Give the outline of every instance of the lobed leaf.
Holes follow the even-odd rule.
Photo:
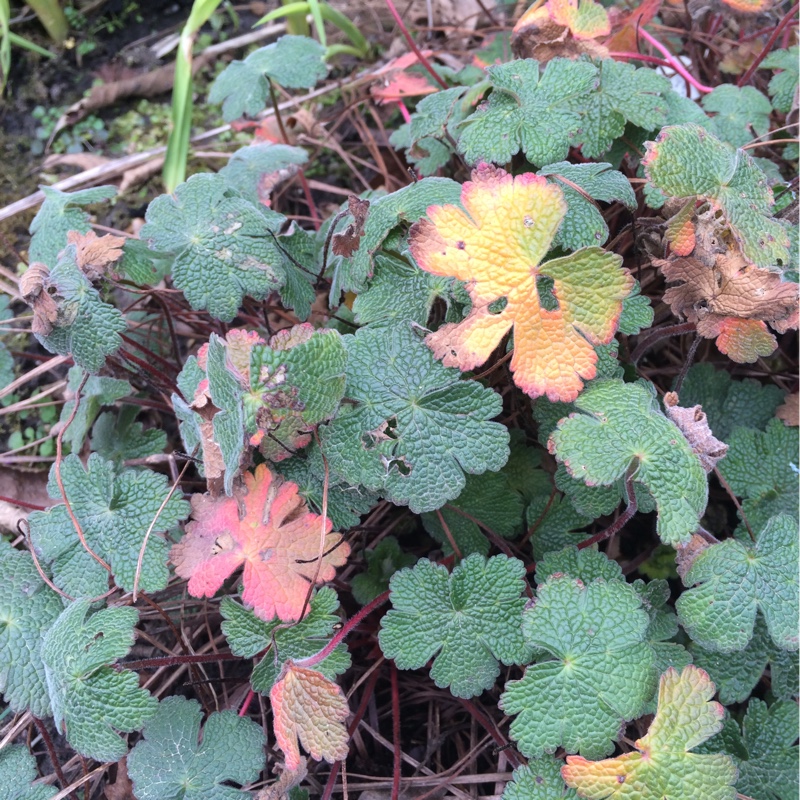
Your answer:
[[[31,784],[37,777],[36,759],[29,753],[27,747],[23,745],[7,745],[0,752],[0,800],[48,800],[56,794],[56,788],[45,784]]]

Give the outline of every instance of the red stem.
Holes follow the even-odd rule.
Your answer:
[[[340,630],[336,633],[325,647],[316,654],[304,659],[295,660],[296,665],[306,668],[310,668],[320,663],[332,653],[348,634],[352,632],[363,619],[386,602],[389,598],[390,592],[387,590],[361,609],[360,611],[344,624]]]
[[[42,720],[34,716],[32,719],[45,745],[62,789],[70,785],[63,772],[62,767],[58,759],[52,739],[46,726]],[[77,800],[74,790],[67,795],[73,800]]]
[[[701,93],[709,93],[713,91],[713,87],[709,87],[700,83],[666,47],[643,28],[638,28],[638,34],[658,50],[659,50],[672,68]]]
[[[121,663],[120,667],[136,671],[143,669],[155,669],[165,666],[175,666],[187,664],[210,663],[225,661],[240,660],[241,657],[229,652],[227,653],[220,653],[168,656]]]
[[[391,698],[392,704],[392,724],[394,751],[393,752],[393,774],[391,794],[391,800],[399,800],[399,796],[401,773],[401,747],[400,724],[400,708],[398,684],[397,669],[395,664],[391,661],[390,666]]]
[[[514,749],[505,750],[509,744],[498,730],[494,724],[472,701],[460,698],[458,698],[460,702],[467,710],[481,725],[498,745],[498,747],[503,748],[508,759],[515,768],[524,765]]]
[[[9,503],[10,504],[25,508],[38,511],[44,511],[48,507],[30,503],[9,497],[0,494],[0,501]]]
[[[797,13],[800,8],[800,3],[796,3],[778,24],[761,52],[752,63],[748,69],[741,77],[737,83],[738,88],[746,85],[763,60],[767,55],[785,27],[792,21],[793,16]]]
[[[239,717],[243,717],[247,715],[250,704],[255,695],[254,690],[250,689],[247,694],[238,714]]]
[[[624,526],[636,513],[638,509],[632,478],[628,477],[625,482],[625,486],[627,498],[627,507],[619,517],[608,527],[594,536],[578,544],[577,548],[582,549],[603,541],[609,538],[621,530]]]
[[[645,337],[641,340],[631,355],[631,360],[635,366],[645,353],[658,342],[669,337],[690,333],[696,330],[695,323],[688,322],[668,326],[653,330]]]
[[[660,66],[671,67],[672,65],[664,59],[649,55],[633,52],[621,51],[623,52],[610,52],[609,54],[612,58],[619,59],[640,60],[646,63],[652,63]]]
[[[435,71],[417,46],[401,18],[392,0],[385,0],[387,6],[391,14],[412,51],[414,52],[421,64],[442,89],[448,89],[447,84]]]

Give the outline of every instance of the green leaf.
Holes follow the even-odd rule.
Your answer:
[[[282,286],[285,280],[284,257],[276,243],[275,236],[285,220],[283,216],[265,208],[257,208],[232,189],[223,177],[213,174],[197,174],[179,186],[173,195],[162,195],[151,202],[146,213],[146,225],[140,230],[140,237],[148,242],[153,250],[171,254],[173,258],[172,275],[174,285],[183,292],[193,309],[206,309],[213,316],[227,323],[235,317],[245,294],[261,300]]]
[[[313,442],[296,456],[280,462],[277,468],[283,477],[298,485],[299,493],[316,513],[321,514],[325,473],[325,466],[317,442]],[[327,515],[333,521],[334,529],[346,530],[359,524],[362,515],[370,511],[378,501],[379,496],[359,485],[352,485],[334,475],[329,474],[328,502]]]
[[[540,78],[539,62],[530,59],[513,61],[485,69],[494,89],[488,99],[462,123],[458,149],[468,163],[473,165],[484,160],[504,165],[521,150],[533,165],[543,165],[565,160],[573,137],[583,123],[578,110],[589,102],[598,79],[598,69],[589,62],[557,58],[550,61]]]
[[[509,733],[525,756],[536,757],[562,746],[569,753],[579,752],[587,757],[596,758],[609,753],[619,736],[622,722],[637,717],[653,692],[655,677],[653,652],[645,640],[649,619],[636,592],[628,585],[616,579],[608,582],[599,579],[587,584],[569,577],[552,576],[538,588],[535,606],[525,611],[522,627],[526,642],[534,649],[534,663],[527,667],[523,679],[508,682],[500,700],[500,708],[507,714],[518,715],[512,722]]]
[[[58,318],[49,334],[35,333],[36,338],[48,351],[62,355],[71,355],[77,365],[92,373],[98,372],[105,363],[106,356],[116,352],[123,342],[118,334],[126,329],[125,319],[119,310],[103,301],[99,293],[85,276],[77,264],[76,245],[69,245],[64,249],[49,276],[49,285],[54,291],[53,296],[58,306]]]
[[[459,495],[465,484],[464,471],[474,474],[499,470],[508,458],[508,432],[503,425],[488,421],[501,412],[500,396],[474,382],[461,380],[460,371],[443,367],[407,323],[390,328],[362,328],[354,335],[344,337],[348,353],[346,397],[354,404],[342,406],[336,419],[320,428],[321,444],[332,471],[354,485],[361,484],[371,491],[381,491],[395,504],[408,505],[415,514],[433,510]]]
[[[0,690],[11,709],[18,713],[28,708],[34,716],[41,718],[50,716],[51,712],[41,654],[42,637],[63,609],[59,596],[46,585],[37,571],[30,555],[25,551],[17,550],[5,541],[0,541],[0,661]]]
[[[536,563],[535,579],[537,584],[541,584],[556,573],[579,580],[585,584],[597,579],[603,579],[604,581],[625,580],[621,568],[617,562],[610,559],[603,553],[599,552],[595,546],[580,550],[574,546],[569,546],[561,550],[549,552]]]
[[[795,800],[799,794],[797,732],[799,723],[797,702],[775,702],[769,707],[761,700],[754,698],[749,703],[741,727],[730,717],[726,717],[722,731],[698,749],[705,753],[724,752],[731,756],[739,771],[736,788],[739,793],[755,800]]]
[[[463,556],[473,553],[488,555],[490,543],[481,527],[474,520],[484,524],[493,532],[505,538],[513,538],[522,531],[524,504],[521,495],[511,487],[505,474],[501,472],[466,476],[466,484],[459,497],[449,502],[436,512],[423,514],[421,518],[426,531],[443,545],[444,553],[452,553],[452,547],[439,515],[443,520]]]
[[[780,420],[771,419],[764,432],[746,428],[736,428],[729,437],[729,448],[725,458],[717,466],[734,493],[743,499],[741,514],[747,519],[754,531],[764,526],[771,517],[780,514],[788,514],[800,520],[798,505],[798,477],[792,465],[797,464],[799,444],[798,428],[785,426]],[[736,534],[745,530],[742,524]]]
[[[577,511],[571,502],[558,492],[554,492],[552,486],[546,486],[544,491],[532,499],[526,511],[526,519],[528,531],[532,531],[530,540],[532,545],[533,556],[536,561],[543,559],[547,553],[560,550],[566,546],[575,545],[587,538],[588,534],[581,530],[591,524],[592,518]]]
[[[427,323],[431,309],[436,299],[442,297],[447,298],[454,279],[434,275],[391,255],[377,254],[374,259],[374,274],[367,289],[356,297],[352,309],[358,325],[389,325],[408,320],[424,327]]]
[[[635,68],[629,64],[611,59],[605,59],[599,62],[599,83],[586,99],[581,98],[574,106],[581,113],[580,128],[574,140],[582,146],[582,152],[585,157],[596,158],[609,150],[614,140],[623,136],[626,121],[646,130],[656,130],[665,124],[668,107],[661,94],[669,89],[669,81],[650,68]]]
[[[744,151],[735,150],[697,125],[687,124],[663,128],[654,142],[646,142],[647,154],[643,162],[649,183],[668,195],[679,198],[701,196],[724,215],[745,256],[758,267],[773,268],[778,264],[789,265],[789,240],[785,229],[772,217],[773,195],[764,174]]]
[[[64,433],[63,440],[69,444],[73,452],[79,452],[83,444],[85,437],[103,406],[113,405],[119,399],[133,393],[132,385],[127,381],[101,376],[90,376],[82,389],[80,403],[69,427]],[[75,407],[74,396],[80,386],[85,373],[80,367],[73,367],[68,371],[67,397],[71,397],[62,408],[59,422],[63,426],[72,415]]]
[[[132,591],[140,551],[145,535],[169,492],[169,483],[164,475],[142,469],[125,469],[117,473],[114,463],[93,452],[89,458],[85,470],[77,455],[69,455],[62,462],[61,475],[70,506],[80,525],[87,543],[97,555],[108,563],[117,586],[127,591]],[[33,512],[29,519],[31,539],[40,558],[52,568],[54,584],[73,597],[97,597],[108,590],[108,573],[83,547],[64,504],[60,503],[43,512]],[[173,527],[190,513],[188,503],[176,492],[161,511],[149,537],[142,562],[139,588],[147,593],[162,590],[168,581],[167,556],[168,546],[160,533]],[[53,468],[47,490],[54,500],[62,500]]]
[[[0,800],[48,800],[56,794],[55,787],[43,784],[31,785],[32,781],[38,777],[35,758],[30,754],[24,745],[8,745],[0,751]]]
[[[654,310],[651,305],[648,297],[641,294],[641,286],[637,280],[630,294],[623,301],[623,306],[618,325],[619,332],[628,335],[637,335],[643,330],[648,328],[652,325],[654,317]]]
[[[106,412],[102,413],[94,424],[92,431],[91,448],[105,459],[121,465],[123,461],[130,459],[141,459],[163,452],[167,445],[167,436],[165,431],[155,428],[145,430],[142,423],[134,421],[140,410],[135,406],[126,406],[117,414]]]
[[[776,110],[785,113],[789,113],[797,90],[800,68],[797,61],[800,56],[800,48],[796,45],[791,48],[774,51],[768,55],[761,63],[761,68],[777,69],[782,70],[772,77],[768,87],[768,91],[773,100],[773,105]]]
[[[708,489],[705,472],[699,460],[678,428],[660,412],[657,401],[649,389],[642,384],[625,384],[620,381],[606,380],[591,384],[574,403],[579,412],[560,422],[549,443],[550,449],[573,477],[582,478],[587,485],[610,485],[628,473],[639,483],[643,484],[655,499],[658,513],[657,532],[663,541],[670,544],[687,542],[695,531],[706,506]]]
[[[268,205],[270,192],[275,178],[282,174],[286,177],[290,177],[296,173],[299,167],[307,162],[309,156],[304,149],[283,144],[261,143],[239,148],[231,157],[226,165],[218,172],[232,188],[255,206]]]
[[[757,608],[763,614],[771,637],[780,648],[788,650],[798,650],[798,618],[800,614],[800,588],[797,581],[797,563],[799,554],[796,519],[786,516],[773,517],[758,534],[756,542],[749,546],[735,539],[729,539],[709,547],[699,553],[684,578],[685,585],[691,587],[682,593],[676,604],[680,620],[692,639],[708,649],[730,652],[743,649],[752,638]]]
[[[723,370],[717,370],[711,363],[698,363],[691,367],[682,385],[680,395],[681,405],[688,408],[700,404],[707,416],[708,423],[716,437],[727,442],[735,428],[743,426],[763,431],[774,416],[777,408],[783,402],[784,394],[777,386],[770,384],[765,386],[753,379],[733,380],[730,374]]]
[[[228,783],[248,784],[258,779],[265,762],[264,746],[266,742],[261,727],[249,719],[238,716],[234,710],[225,710],[210,714],[205,723],[200,741],[201,708],[196,701],[173,695],[160,702],[156,714],[145,725],[143,738],[128,756],[127,766],[137,800],[244,800],[251,797],[251,793],[233,788]]]
[[[530,761],[528,765],[514,770],[511,781],[506,785],[501,800],[577,800],[578,796],[573,789],[567,788],[561,775],[562,762],[550,756],[544,757]]]
[[[223,119],[228,123],[245,115],[254,116],[264,109],[269,98],[269,82],[273,81],[287,88],[311,88],[328,73],[324,61],[325,49],[317,42],[307,37],[286,35],[269,45],[252,52],[244,61],[232,61],[215,80],[211,87],[208,98],[209,103],[223,103]]]
[[[321,246],[318,233],[295,227],[292,231],[278,240],[280,248],[287,258],[284,263],[285,283],[279,290],[282,304],[287,308],[291,308],[302,323],[309,319],[313,302],[316,298],[315,284],[317,275],[321,268]]]
[[[399,669],[418,669],[433,659],[430,676],[438,687],[447,688],[457,697],[472,697],[493,686],[500,672],[498,661],[506,665],[525,663],[531,653],[522,636],[521,622],[526,600],[523,595],[525,567],[519,560],[500,555],[487,559],[475,553],[464,560],[449,575],[446,568],[422,558],[413,569],[402,569],[390,581],[392,609],[382,618],[379,642],[383,655],[394,660]]]
[[[387,536],[376,545],[373,550],[364,550],[364,556],[367,567],[365,571],[353,577],[351,584],[352,593],[355,600],[363,606],[369,603],[389,588],[390,579],[398,570],[411,566],[416,560],[415,556],[403,552],[397,540],[392,536]]]
[[[331,291],[331,298],[338,298],[340,291],[363,292],[367,287],[367,282],[373,275],[376,255],[391,232],[402,225],[406,228],[423,216],[431,205],[460,204],[461,184],[447,178],[427,178],[411,184],[397,191],[371,201],[359,247],[351,258],[342,258],[337,266]],[[339,225],[342,231],[352,218],[346,217]]]
[[[41,262],[51,267],[56,263],[59,253],[67,245],[67,233],[74,230],[85,234],[90,230],[89,215],[80,207],[104,201],[115,196],[117,192],[116,186],[100,186],[71,193],[67,193],[51,187],[41,186],[45,200],[30,225],[31,240],[29,248],[29,262]]]
[[[769,132],[772,107],[769,101],[761,92],[750,86],[740,88],[731,84],[723,84],[704,96],[702,102],[704,110],[715,114],[704,127],[723,141],[735,147],[743,147],[754,139],[761,137]]]
[[[636,208],[636,198],[627,178],[608,163],[589,163],[574,165],[566,161],[548,165],[539,170],[537,174],[546,176],[562,189],[568,209],[555,238],[553,244],[567,250],[574,250],[593,245],[603,245],[608,239],[609,229],[598,207],[570,185],[576,185],[595,201],[620,202],[630,209]]]
[[[134,629],[139,613],[132,607],[111,608],[98,611],[87,618],[90,607],[90,600],[77,600],[65,609],[45,635],[42,652],[48,689],[57,728],[64,731],[71,746],[81,754],[101,762],[118,760],[127,752],[126,742],[116,733],[140,730],[146,719],[155,713],[158,701],[145,690],[139,688],[139,678],[135,672],[115,667],[117,660],[126,656],[134,642]]]
[[[222,629],[234,654],[247,658],[252,658],[262,651],[268,650],[252,672],[251,683],[255,691],[268,695],[279,675],[282,665],[288,660],[302,659],[316,654],[326,646],[341,618],[335,614],[340,605],[335,590],[324,586],[312,597],[307,615],[300,621],[287,626],[276,618],[266,623],[229,597],[223,598],[220,610],[223,616]],[[313,669],[332,679],[350,667],[350,654],[343,643]]]

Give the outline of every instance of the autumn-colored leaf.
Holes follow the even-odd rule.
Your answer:
[[[624,299],[633,288],[633,279],[621,266],[621,258],[598,247],[583,248],[566,257],[541,263],[568,209],[560,188],[531,173],[515,177],[491,165],[481,164],[463,187],[461,198],[463,209],[454,205],[428,207],[428,219],[421,220],[410,229],[411,254],[422,269],[437,275],[453,276],[465,282],[474,308],[462,322],[446,324],[426,338],[429,345],[445,366],[456,366],[464,372],[484,363],[509,331],[514,329],[514,351],[511,366],[516,384],[533,398],[545,394],[550,400],[573,401],[586,381],[596,376],[597,355],[593,345],[610,343],[616,330]],[[507,302],[500,310],[496,301],[503,299]]]
[[[279,679],[270,690],[270,699],[274,717],[274,731],[277,743],[285,755],[286,770],[295,771],[300,767],[301,761],[298,740],[314,760],[325,759],[329,764],[347,757],[349,736],[344,723],[349,713],[347,701],[340,687],[317,671],[298,666],[291,662],[287,662]]]
[[[58,319],[58,304],[48,291],[50,270],[45,264],[38,262],[32,262],[19,280],[19,287],[22,298],[33,310],[33,319],[31,325],[31,329],[33,333],[46,336],[52,332],[54,325]]]
[[[422,74],[398,71],[388,75],[380,85],[371,87],[371,94],[382,104],[397,102],[409,97],[417,97],[437,92],[437,87],[433,85]]]
[[[741,14],[756,14],[768,11],[774,5],[773,0],[722,0],[723,3],[735,11]]]
[[[800,394],[796,393],[787,396],[785,402],[776,411],[776,416],[784,422],[788,426],[797,428],[800,424]]]
[[[673,216],[667,221],[666,238],[670,245],[672,253],[679,256],[687,256],[695,249],[696,243],[695,227],[693,220],[695,204],[694,200],[690,200]]]
[[[707,473],[713,470],[717,462],[725,456],[728,448],[727,444],[715,438],[709,426],[707,417],[700,404],[689,408],[679,407],[679,396],[673,392],[668,392],[663,399],[667,415],[678,427],[684,435]]]
[[[334,254],[349,258],[359,249],[360,244],[370,207],[370,202],[351,195],[348,199],[348,210],[354,221],[342,231],[334,235],[332,241],[332,250]]]
[[[247,493],[243,498],[244,516],[240,517],[237,498],[194,494],[191,501],[193,521],[188,524],[186,536],[172,548],[170,556],[180,577],[189,578],[188,591],[194,597],[212,597],[237,567],[244,566],[242,600],[251,606],[258,617],[267,620],[277,617],[284,621],[297,621],[301,616],[310,581],[325,582],[334,578],[335,568],[344,564],[350,550],[339,533],[331,533],[332,523],[325,519],[323,538],[321,517],[308,511],[299,495],[297,484],[279,481],[263,464],[256,468],[255,474],[245,473]]]
[[[610,30],[610,24],[608,14],[603,6],[593,0],[548,0],[547,7],[550,15],[553,20],[567,27],[576,39],[591,39],[608,34]]]
[[[716,690],[707,673],[691,664],[679,674],[673,667],[661,675],[658,700],[658,711],[646,735],[635,742],[636,751],[628,752],[614,758],[593,762],[579,756],[567,756],[567,766],[562,768],[562,776],[569,787],[576,789],[580,797],[590,800],[667,800],[695,800],[733,800],[737,792],[732,785],[739,773],[730,756],[722,754],[705,755],[690,752],[723,728],[724,708],[718,703],[710,701]]]
[[[90,280],[94,281],[106,275],[110,266],[121,258],[123,254],[122,248],[125,243],[125,238],[108,234],[100,237],[91,230],[84,234],[77,231],[70,231],[67,235],[67,244],[76,244],[76,261],[78,266]]]
[[[638,31],[639,27],[646,25],[653,19],[660,9],[663,0],[644,0],[639,3],[629,12],[617,20],[613,26],[614,31],[611,37],[606,40],[605,44],[611,52],[637,51],[639,40]]]
[[[710,315],[697,323],[697,333],[706,338],[715,338],[718,350],[738,363],[753,363],[760,357],[766,357],[772,354],[777,347],[777,342],[763,321],[733,317],[722,317]]]

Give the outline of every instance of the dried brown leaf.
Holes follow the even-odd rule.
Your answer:
[[[677,405],[679,401],[678,395],[674,392],[668,392],[664,398],[667,415],[678,427],[684,435],[707,473],[712,471],[718,461],[724,457],[727,452],[728,445],[715,438],[708,424],[707,417],[700,405],[684,408]]]
[[[368,216],[370,205],[369,200],[362,200],[352,194],[348,199],[349,211],[354,221],[343,231],[334,235],[332,241],[332,249],[334,254],[349,258],[359,249],[361,238],[364,232],[364,227]]]
[[[58,305],[54,298],[48,293],[50,269],[44,264],[39,262],[32,262],[19,281],[19,288],[22,299],[33,309],[32,333],[45,336],[51,333],[58,317]]]
[[[122,248],[125,242],[125,238],[108,234],[98,237],[96,233],[91,230],[84,234],[74,231],[67,232],[67,244],[76,244],[76,259],[78,267],[82,270],[89,280],[94,281],[106,276],[110,272],[109,267],[122,257]]]

